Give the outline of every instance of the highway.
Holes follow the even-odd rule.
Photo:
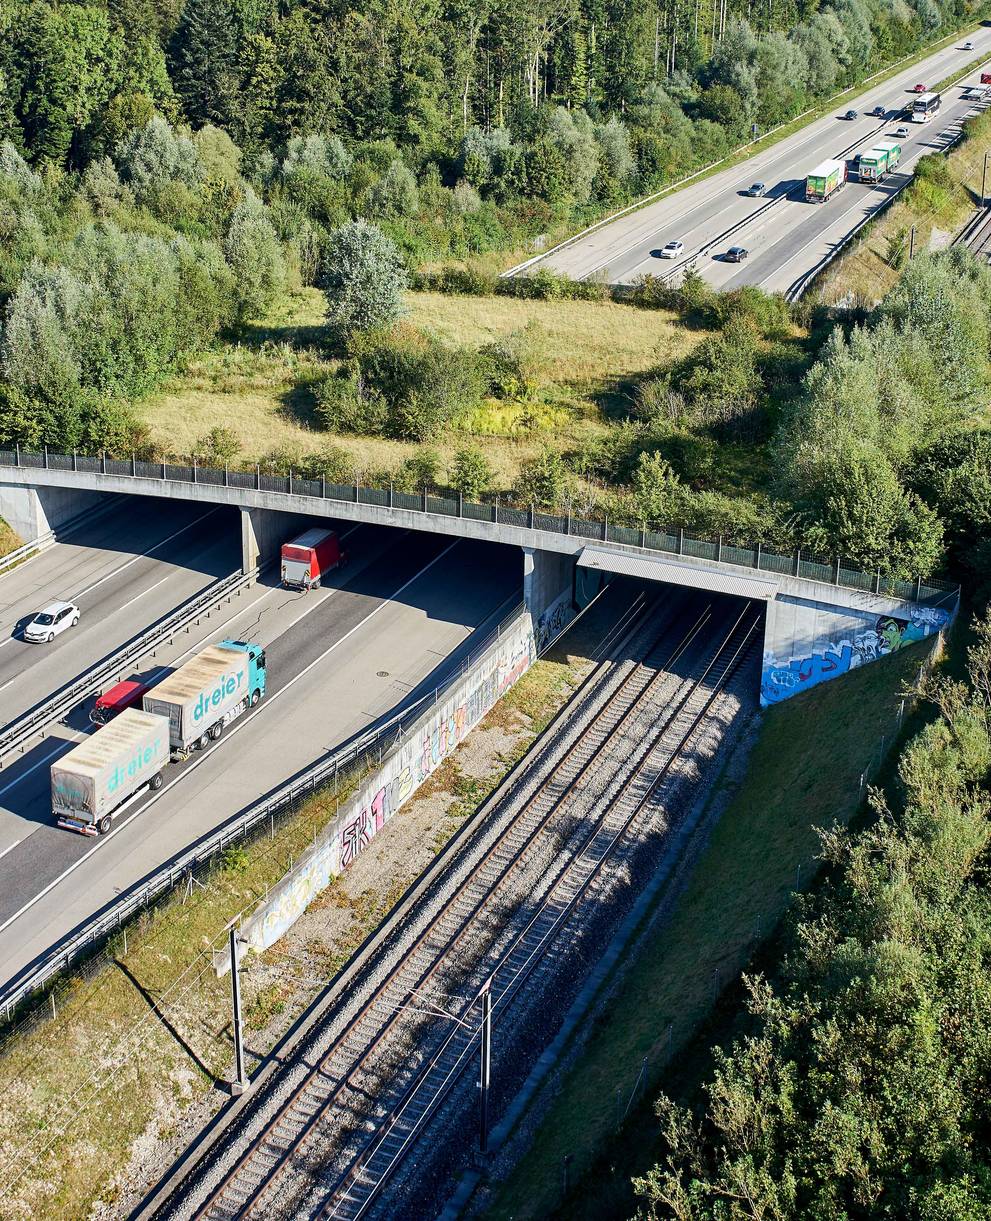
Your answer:
[[[942,149],[962,118],[974,110],[974,103],[963,98],[964,88],[979,83],[980,69],[944,91],[942,111],[927,123],[914,124],[894,113],[910,102],[917,82],[931,86],[984,55],[991,58],[991,28],[981,28],[969,36],[973,51],[961,50],[965,39],[859,95],[846,94],[834,112],[778,142],[741,165],[706,177],[611,223],[549,255],[537,265],[580,279],[599,278],[614,284],[631,284],[644,275],[679,276],[693,261],[706,280],[725,290],[753,284],[769,291],[785,291],[828,256],[861,220],[881,207],[904,175],[892,175],[879,186],[851,181],[832,198],[821,205],[804,201],[804,180],[809,171],[827,158],[849,158],[892,136],[897,126],[908,125],[911,135],[903,141],[903,172],[921,155]],[[684,243],[684,255],[675,261],[657,258],[660,248],[673,239]],[[744,263],[727,263],[723,257],[730,246],[744,246],[750,254]],[[766,197],[751,198],[743,192],[757,180],[768,185]],[[887,122],[867,116],[867,111],[881,104],[887,108]],[[861,116],[851,122],[839,117],[854,108]]]
[[[283,590],[265,578],[207,623],[179,637],[142,676],[155,678],[207,643],[230,637],[261,641],[267,650],[269,686],[266,698],[209,749],[169,768],[165,786],[156,794],[144,793],[118,816],[111,834],[91,840],[53,826],[48,791],[50,763],[89,730],[84,709],[0,775],[0,984],[5,983],[94,912],[222,822],[306,768],[309,764],[428,690],[461,659],[475,631],[487,632],[521,597],[522,560],[515,548],[344,524],[352,562],[320,590],[302,594]]]
[[[0,725],[8,724],[218,579],[238,569],[241,562],[240,523],[237,510],[146,498],[126,498],[110,512],[79,524],[66,538],[0,577]],[[56,599],[77,602],[82,612],[78,626],[61,634],[50,644],[29,644],[20,636],[26,619]]]

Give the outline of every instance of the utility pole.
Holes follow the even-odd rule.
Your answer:
[[[986,206],[987,200],[987,179],[989,158],[991,154],[986,152],[984,158],[981,199],[982,206]]]
[[[916,228],[913,224],[910,231],[909,252],[909,259],[914,258],[915,239],[916,233]]]
[[[479,1151],[484,1157],[488,1151],[488,1106],[491,1070],[491,1043],[492,1009],[491,980],[482,994],[482,1019],[480,1049],[480,1100],[479,1123]]]
[[[240,1096],[249,1085],[245,1070],[238,956],[238,928],[232,924],[230,931],[230,950],[232,991],[233,1033],[235,1049],[235,1076],[230,1084],[231,1096]]]

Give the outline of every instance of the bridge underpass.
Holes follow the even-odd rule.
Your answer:
[[[543,644],[570,620],[578,604],[577,570],[585,571],[584,582],[642,565],[636,574],[648,580],[687,585],[743,596],[759,596],[766,604],[760,700],[772,704],[943,629],[956,611],[959,588],[935,579],[903,581],[850,569],[838,558],[827,563],[795,554],[790,556],[686,536],[586,521],[490,504],[471,504],[459,498],[404,494],[387,489],[327,485],[325,481],[247,473],[14,451],[0,453],[0,500],[17,519],[29,522],[40,516],[37,506],[57,495],[61,512],[76,512],[73,497],[102,492],[235,506],[241,510],[243,563],[248,567],[272,557],[291,532],[286,523],[306,519],[362,523],[509,545],[522,551],[524,594]]]

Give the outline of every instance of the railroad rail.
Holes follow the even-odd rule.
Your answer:
[[[684,596],[676,646],[670,645],[671,619],[658,634],[655,621],[640,633],[651,641],[628,671],[620,663],[589,691],[588,702],[600,701],[562,743],[564,751],[531,790],[510,790],[509,817],[496,836],[356,1012],[331,1039],[325,1051],[305,1057],[308,1068],[192,1215],[210,1220],[272,1215],[293,1190],[286,1180],[333,1126],[347,1167],[321,1216],[362,1216],[459,1073],[479,1032],[470,1015],[483,986],[493,988],[494,1003],[503,1009],[542,960],[544,951],[600,874],[683,751],[755,632],[761,616],[748,603],[724,636],[709,604]],[[390,1078],[399,1099],[372,1123],[367,1103]],[[448,1010],[450,979],[472,996],[459,1014]],[[428,1046],[422,1057],[396,1052],[395,1044],[415,1040]],[[564,864],[554,867],[562,839],[576,841]],[[515,884],[536,910],[505,894]],[[438,1017],[455,1023],[447,1039]]]

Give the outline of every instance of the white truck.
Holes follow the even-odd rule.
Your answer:
[[[107,834],[111,827],[113,814],[142,788],[159,789],[163,782],[163,770],[170,760],[168,720],[130,707],[51,765],[51,792],[53,813],[59,826],[87,835]]]
[[[263,646],[249,642],[226,640],[217,645],[209,645],[143,696],[144,711],[167,718],[172,758],[185,758],[194,747],[205,748],[211,740],[218,739],[226,726],[265,694],[266,682],[266,661]]]

